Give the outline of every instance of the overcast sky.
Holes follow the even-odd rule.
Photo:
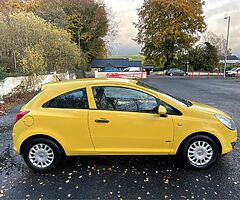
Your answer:
[[[111,8],[114,13],[115,13],[116,19],[119,23],[118,32],[119,32],[117,37],[113,44],[112,55],[125,55],[138,54],[140,51],[140,47],[132,39],[136,37],[137,31],[134,26],[132,22],[137,22],[137,8],[141,7],[143,0],[105,0],[106,5]],[[206,4],[204,7],[204,13],[207,25],[208,25],[208,30],[213,32],[217,34],[226,36],[227,20],[224,20],[224,17],[230,15],[232,19],[231,21],[230,38],[230,48],[232,49],[232,53],[240,56],[240,40],[239,42],[240,34],[240,0],[206,0]]]

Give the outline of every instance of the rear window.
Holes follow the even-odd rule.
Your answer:
[[[84,88],[85,89],[80,89],[68,92],[60,95],[54,98],[46,103],[41,107],[45,108],[53,108],[72,109],[88,109],[89,107],[86,89]]]

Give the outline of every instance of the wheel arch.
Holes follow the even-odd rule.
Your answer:
[[[218,147],[220,155],[222,154],[222,146],[220,140],[214,135],[210,133],[206,132],[198,132],[194,133],[185,138],[180,144],[177,150],[177,154],[179,154],[184,144],[188,139],[192,137],[201,135],[206,136],[210,138],[215,141]]]
[[[29,137],[23,141],[20,147],[20,155],[22,155],[24,147],[26,146],[28,142],[34,139],[39,138],[48,139],[54,142],[58,145],[61,150],[64,156],[65,154],[66,156],[66,153],[62,144],[61,144],[55,139],[53,137],[42,134],[36,134],[38,135],[33,135]]]

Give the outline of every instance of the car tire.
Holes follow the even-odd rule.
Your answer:
[[[202,135],[198,135],[190,138],[185,141],[181,149],[180,153],[180,157],[184,162],[187,166],[196,169],[207,169],[213,166],[218,160],[220,156],[219,149],[217,144],[214,140],[207,136]]]
[[[57,167],[61,162],[63,158],[63,152],[59,146],[59,145],[52,141],[52,140],[44,138],[35,138],[26,144],[25,148],[23,150],[23,155],[22,153],[25,162],[29,168],[36,172],[45,173],[51,171]]]
[[[171,76],[173,76],[173,73],[168,74]]]

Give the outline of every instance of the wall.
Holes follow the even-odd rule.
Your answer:
[[[1,81],[0,82],[0,98],[1,100],[4,95],[7,95],[13,92],[15,88],[22,85],[23,86],[25,85],[26,87],[26,82],[28,82],[30,80],[34,81],[35,85],[34,88],[30,88],[36,90],[42,85],[46,83],[59,81],[58,80],[57,76],[58,77],[62,80],[76,79],[74,74],[64,73],[66,74],[52,74],[40,76],[32,77],[23,76],[19,77],[8,77]]]
[[[95,78],[121,78],[134,79],[138,79],[147,78],[147,73],[145,72],[101,72],[95,71]]]

